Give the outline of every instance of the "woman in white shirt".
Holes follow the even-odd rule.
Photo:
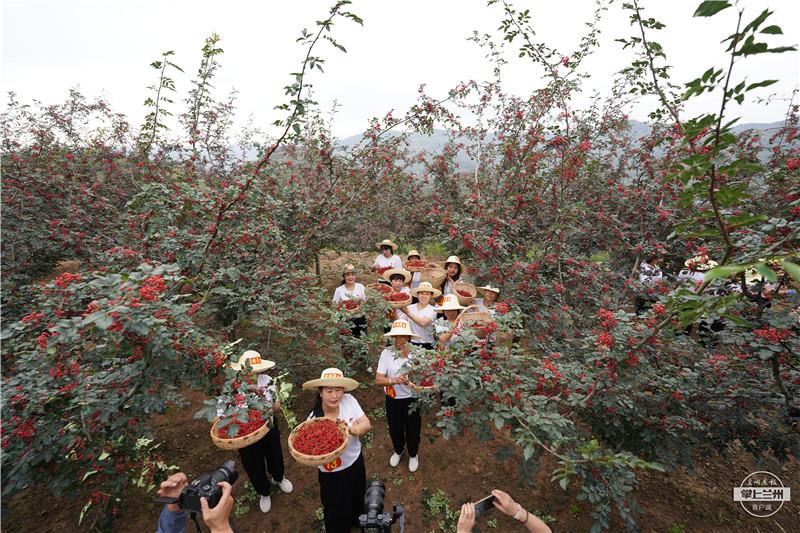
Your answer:
[[[319,394],[308,419],[324,417],[345,422],[348,427],[349,435],[347,447],[342,455],[330,463],[318,467],[318,479],[320,486],[320,495],[324,513],[325,530],[331,533],[349,533],[352,527],[359,527],[358,517],[364,513],[364,495],[366,488],[366,472],[359,437],[371,431],[371,423],[356,399],[352,395],[344,393],[356,389],[359,384],[355,380],[344,377],[342,371],[336,368],[328,368],[323,371],[320,378],[303,383],[303,390],[317,390]]]
[[[456,329],[458,325],[458,320],[459,313],[466,308],[461,306],[456,296],[452,295],[445,295],[441,305],[434,308],[436,312],[441,312],[445,315],[445,319],[438,319],[434,324],[434,332],[438,342],[438,349],[441,351],[451,345],[456,335]]]
[[[376,374],[375,384],[384,387],[386,415],[394,451],[389,461],[391,467],[397,467],[404,452],[408,450],[409,458],[408,468],[410,472],[415,472],[419,465],[418,456],[421,428],[421,416],[415,405],[416,399],[408,383],[406,363],[412,356],[409,340],[417,336],[412,332],[408,321],[400,319],[393,322],[391,330],[385,336],[394,338],[394,347],[387,347],[381,353]]]
[[[419,284],[421,280],[421,272],[413,272],[410,287],[412,289],[416,288]],[[417,250],[410,250],[407,256],[407,261],[417,260],[421,260],[421,256]]]
[[[271,484],[267,474],[267,470],[283,493],[290,493],[293,489],[292,483],[284,477],[284,465],[280,435],[277,424],[273,424],[272,428],[258,441],[248,446],[237,450],[243,467],[249,478],[253,487],[260,496],[259,507],[264,514],[271,510],[271,498],[270,494]],[[253,350],[247,350],[241,356],[238,363],[233,363],[229,366],[236,371],[241,371],[248,363],[251,367],[251,374],[257,374],[256,386],[259,392],[265,399],[266,403],[271,405],[276,413],[280,408],[279,402],[272,399],[275,388],[272,378],[264,373],[275,366],[274,362],[262,359],[260,354]],[[218,410],[218,415],[222,414],[221,406]]]
[[[484,308],[489,312],[493,317],[496,313],[494,306],[500,293],[500,289],[487,284],[486,286],[476,288],[477,292],[483,296],[477,304]]]
[[[411,291],[406,285],[411,278],[411,273],[403,269],[391,269],[384,272],[383,276],[384,280],[389,282],[394,292],[399,292],[409,294]],[[396,319],[405,317],[399,309],[391,309],[388,316],[390,322]],[[388,326],[384,332],[388,332]]]
[[[419,300],[415,303],[399,309],[408,317],[412,332],[417,338],[411,341],[414,345],[427,349],[433,349],[433,335],[434,329],[433,324],[436,319],[436,311],[430,302],[441,295],[441,291],[432,287],[431,283],[427,282],[421,282],[419,286],[411,291],[411,295]]]
[[[449,256],[444,265],[447,272],[447,276],[442,291],[444,295],[453,293],[455,283],[461,278],[463,266],[458,256]]]
[[[365,285],[356,282],[356,270],[353,264],[347,264],[342,272],[342,284],[336,288],[333,297],[333,303],[338,306],[343,302],[349,300],[355,300],[366,301]],[[355,338],[359,338],[362,333],[366,331],[366,317],[362,314],[351,319],[352,324],[351,333]]]
[[[389,239],[385,239],[376,245],[381,252],[375,259],[370,270],[374,272],[378,272],[379,276],[383,276],[381,270],[392,268],[402,269],[403,265],[400,257],[394,254],[394,252],[399,246]],[[384,282],[383,278],[379,277],[379,282]]]

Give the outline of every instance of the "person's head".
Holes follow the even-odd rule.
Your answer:
[[[443,311],[443,312],[447,320],[451,322],[454,322],[457,318],[460,312],[459,310],[451,309],[447,309]]]
[[[394,251],[398,248],[398,245],[388,239],[385,239],[375,245],[380,249],[382,255],[388,258],[392,256]]]
[[[457,256],[449,256],[445,263],[445,268],[449,277],[455,280],[459,279],[462,271],[462,266],[460,260]]]
[[[421,307],[427,306],[433,298],[437,298],[441,295],[441,291],[433,287],[429,281],[422,281],[416,288],[411,291],[411,295],[417,298]]]
[[[651,265],[656,266],[661,263],[662,259],[663,259],[662,256],[654,253],[645,258],[645,262]]]
[[[484,294],[484,305],[486,306],[493,305],[497,300],[498,294],[492,291],[485,291]]]
[[[304,390],[316,390],[318,393],[313,410],[314,416],[323,416],[323,407],[330,410],[337,408],[342,398],[344,392],[355,390],[359,386],[358,382],[350,378],[344,377],[342,371],[337,368],[327,368],[322,371],[320,378],[307,381],[302,385]]]
[[[389,279],[393,290],[398,293],[403,287],[405,283],[405,277],[401,274],[393,274]]]
[[[347,264],[342,272],[342,284],[354,284],[356,281],[356,270],[353,264]]]
[[[407,258],[408,261],[416,260],[420,260],[421,258],[421,256],[417,255],[409,255]]]
[[[427,306],[430,302],[433,296],[433,293],[428,291],[419,291],[415,294],[421,306]]]
[[[388,258],[392,256],[393,252],[392,247],[387,245],[383,245],[382,247],[381,245],[381,252],[384,256]]]
[[[403,335],[394,336],[394,345],[397,350],[403,350],[408,344],[411,338],[410,336]]]
[[[329,409],[333,409],[337,408],[342,399],[344,392],[344,387],[324,386],[319,388],[319,394],[322,404]]]

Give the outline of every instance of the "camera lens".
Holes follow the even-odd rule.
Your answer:
[[[385,487],[382,482],[377,480],[369,483],[365,495],[365,505],[367,514],[374,516],[383,512],[385,492]]]
[[[232,485],[235,483],[238,478],[238,474],[235,468],[235,463],[233,460],[229,460],[212,473],[211,477],[212,479],[212,486],[216,487],[219,482],[225,481]]]

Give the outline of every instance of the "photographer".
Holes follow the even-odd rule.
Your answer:
[[[495,508],[521,522],[530,533],[552,533],[552,530],[540,519],[526,510],[519,504],[508,494],[500,490],[496,489],[490,493],[496,498],[493,502]],[[476,519],[474,503],[467,503],[462,506],[457,528],[457,533],[471,533]]]
[[[229,521],[229,516],[233,509],[234,500],[231,494],[232,488],[228,482],[220,482],[218,486],[222,488],[222,495],[217,505],[213,508],[209,508],[208,503],[205,498],[201,498],[202,517],[204,522],[210,529],[212,533],[234,533]],[[164,506],[159,517],[157,533],[182,533],[185,529],[188,516],[188,512],[182,509],[176,504],[169,504]],[[162,497],[171,498],[179,498],[183,489],[189,484],[186,474],[180,472],[172,475],[160,485],[157,494]]]

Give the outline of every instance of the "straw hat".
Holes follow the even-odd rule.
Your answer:
[[[380,242],[376,244],[377,248],[380,249],[384,246],[389,246],[391,247],[393,251],[397,250],[398,246],[397,244],[388,239],[385,239]]]
[[[413,333],[411,330],[409,322],[404,319],[398,319],[393,322],[391,329],[388,333],[384,334],[385,337],[404,336],[414,337],[418,338],[419,336]]]
[[[262,359],[262,358],[259,352],[252,350],[246,350],[240,357],[238,363],[232,363],[228,366],[236,371],[240,371],[245,368],[245,365],[248,361],[252,367],[251,373],[259,373],[270,369],[277,365],[272,361]]]
[[[412,275],[408,270],[395,268],[394,269],[390,269],[384,272],[383,277],[387,281],[391,281],[391,276],[396,275],[402,275],[404,278],[404,283],[408,282],[412,279]]]
[[[344,377],[342,371],[337,368],[327,368],[322,371],[320,378],[304,382],[302,388],[306,390],[311,390],[322,387],[342,387],[346,391],[351,391],[355,389],[359,386],[359,383],[353,379]]]
[[[432,298],[438,298],[442,294],[440,290],[433,287],[431,283],[426,281],[423,281],[415,288],[410,291],[411,297],[417,297],[419,292],[432,292]]]
[[[342,270],[342,274],[351,273],[357,273],[357,271],[354,265],[352,264],[346,264]]]
[[[454,263],[463,266],[458,256],[452,255],[454,256],[449,256],[445,262],[445,267],[446,267],[448,263]]]
[[[700,255],[689,259],[685,261],[684,266],[691,270],[700,271],[706,271],[719,265],[716,261],[712,260],[706,255]]]
[[[452,294],[447,294],[449,295],[445,295],[440,306],[433,307],[435,311],[458,310],[466,309],[466,307],[460,305],[456,295]]]
[[[413,249],[414,250],[410,250],[407,255],[407,261],[410,257],[415,256],[420,257],[421,259],[421,255],[417,250]]]
[[[487,284],[486,286],[479,287],[475,290],[480,293],[485,295],[485,292],[491,292],[495,293],[499,295],[500,293],[500,289]]]

